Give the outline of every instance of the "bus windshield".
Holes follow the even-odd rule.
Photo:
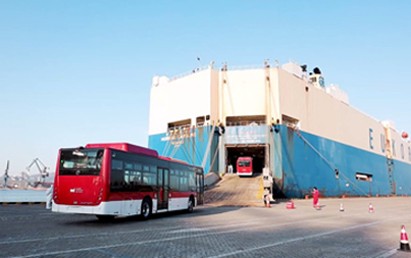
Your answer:
[[[101,166],[103,154],[103,149],[65,149],[61,150],[59,166],[59,175],[99,175],[100,173]]]
[[[249,167],[251,162],[248,160],[239,160],[238,162],[238,166],[241,167]]]

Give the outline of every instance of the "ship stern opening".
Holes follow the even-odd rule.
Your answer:
[[[226,173],[230,173],[230,164],[232,167],[232,173],[236,173],[236,163],[239,157],[251,157],[253,166],[253,175],[260,175],[263,171],[265,156],[265,146],[261,144],[239,144],[237,145],[226,145],[226,166],[227,168]]]

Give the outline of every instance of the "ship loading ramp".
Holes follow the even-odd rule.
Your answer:
[[[241,206],[245,207],[250,206],[263,206],[263,186],[262,173],[255,175],[251,177],[240,177],[235,174],[225,174],[220,181],[205,191],[205,204],[215,206]]]

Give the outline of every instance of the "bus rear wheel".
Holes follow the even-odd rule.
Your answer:
[[[188,205],[187,210],[189,213],[192,213],[194,209],[194,201],[192,197],[190,197],[188,201]]]
[[[151,203],[149,199],[145,198],[142,203],[141,210],[141,218],[145,220],[149,219],[151,215],[152,210]]]

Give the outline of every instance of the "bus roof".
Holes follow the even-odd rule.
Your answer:
[[[254,158],[247,156],[243,156],[245,157],[239,157],[238,160],[249,160]]]
[[[132,153],[141,154],[154,157],[158,157],[159,156],[157,151],[155,150],[139,146],[127,143],[95,143],[93,144],[88,144],[84,147],[87,148],[110,148],[123,151]]]
[[[158,156],[159,159],[170,161],[182,164],[189,165],[189,163],[185,162],[185,161],[169,157],[163,156]]]

